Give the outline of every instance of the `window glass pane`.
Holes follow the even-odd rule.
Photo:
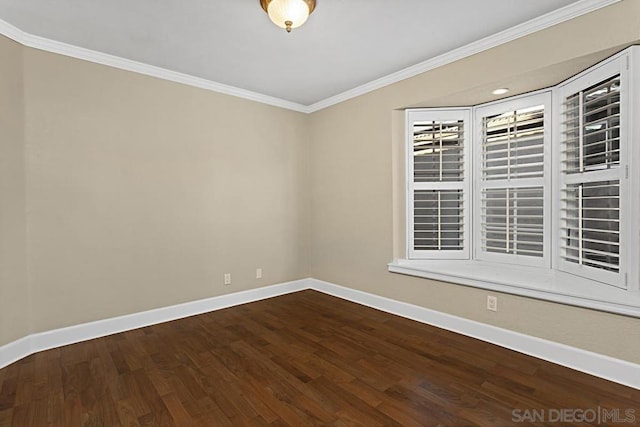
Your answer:
[[[413,124],[413,146],[414,182],[462,181],[464,176],[463,163],[463,151],[464,121],[440,121],[418,122]]]
[[[462,190],[416,190],[414,194],[414,250],[463,250],[463,195]]]

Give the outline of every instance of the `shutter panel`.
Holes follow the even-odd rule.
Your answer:
[[[560,199],[561,208],[559,249],[562,269],[615,285],[624,286],[621,276],[621,206],[622,180],[620,131],[621,127],[621,79],[618,73],[582,90],[570,92],[564,95],[563,110],[562,155],[561,170],[563,183]]]
[[[483,118],[482,165],[482,175],[484,180],[493,180],[532,177],[542,177],[544,172],[544,105],[531,108]]]
[[[572,95],[567,98],[564,104],[565,129],[564,134],[564,150],[563,173],[578,173],[599,170],[620,165],[620,76],[618,75],[588,89]]]
[[[464,123],[461,119],[454,121],[436,121],[414,124],[413,150],[414,182],[462,181],[464,176],[463,145]]]
[[[478,108],[477,113],[478,132],[480,137],[477,191],[478,216],[477,220],[477,258],[481,260],[540,266],[548,264],[548,225],[545,220],[549,209],[545,178],[549,147],[547,143],[549,133],[547,119],[550,102],[549,92]]]
[[[481,246],[483,251],[489,252],[540,257],[544,256],[544,191],[542,187],[525,187],[523,188],[498,188],[484,189],[481,196],[482,216],[482,239]]]
[[[564,235],[562,247],[563,251],[562,257],[569,262],[619,273],[620,219],[620,187],[619,180],[567,185],[563,193],[563,199],[564,205],[562,217],[564,224],[562,228]]]
[[[414,250],[421,250],[458,251],[463,249],[464,226],[463,203],[463,190],[417,190],[414,194]]]
[[[409,203],[410,208],[408,230],[409,258],[465,259],[469,257],[467,224],[469,220],[468,197],[468,177],[466,161],[468,154],[467,138],[469,118],[469,109],[433,110],[424,109],[408,111],[409,149]]]

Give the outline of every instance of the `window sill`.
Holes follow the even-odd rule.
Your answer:
[[[490,263],[481,261],[429,260],[397,260],[387,265],[390,272],[449,282],[462,285],[581,307],[640,318],[640,293],[621,289],[555,270]]]

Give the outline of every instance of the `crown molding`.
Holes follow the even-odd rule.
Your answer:
[[[607,6],[617,3],[622,0],[582,0],[500,32],[489,36],[430,59],[375,80],[308,106],[308,112],[312,113],[376,90],[473,55],[572,19]]]
[[[0,34],[5,36],[27,47],[33,48],[70,57],[145,75],[208,90],[215,92],[304,113],[308,113],[308,107],[297,103],[270,96],[186,74],[108,54],[37,36],[23,31],[0,18]]]
[[[304,113],[312,113],[440,67],[533,33],[616,3],[622,0],[580,0],[574,3],[521,24],[409,67],[344,92],[309,105],[305,105],[270,96],[178,72],[154,66],[30,34],[0,19],[0,34],[5,36],[25,46],[120,69],[188,85],[269,105]]]

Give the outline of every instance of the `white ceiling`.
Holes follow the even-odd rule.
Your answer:
[[[0,18],[27,33],[182,73],[304,105],[310,105],[512,27],[577,2],[573,0],[318,0],[316,9],[305,25],[289,34],[272,24],[256,0],[0,0]]]

